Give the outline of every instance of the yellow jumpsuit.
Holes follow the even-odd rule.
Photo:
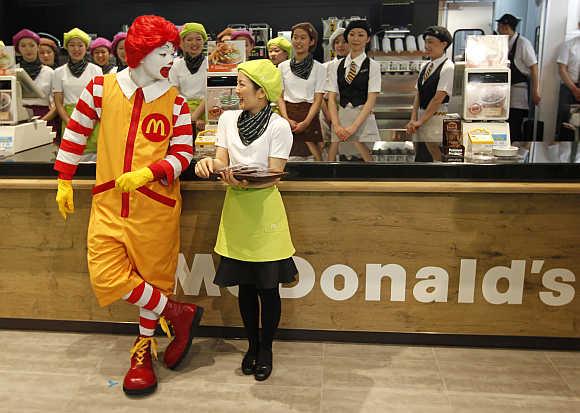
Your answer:
[[[145,280],[166,294],[173,293],[179,246],[179,221],[181,209],[180,185],[178,180],[167,186],[157,181],[149,183],[132,193],[122,193],[115,188],[115,179],[124,173],[146,167],[155,161],[163,159],[167,153],[172,130],[173,105],[179,92],[173,86],[161,97],[149,103],[145,102],[142,94],[135,92],[129,101],[119,86],[114,75],[105,75],[104,79],[102,103],[103,110],[100,120],[98,143],[96,185],[94,189],[88,232],[88,266],[93,289],[100,305],[105,306],[121,298]]]

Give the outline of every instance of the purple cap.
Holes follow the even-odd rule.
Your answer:
[[[12,41],[13,45],[17,48],[18,42],[24,38],[29,38],[33,39],[38,45],[40,42],[40,36],[36,33],[28,29],[22,29],[17,33],[13,36]]]
[[[99,47],[103,47],[107,48],[111,53],[112,49],[112,43],[107,39],[102,37],[98,37],[91,42],[89,49],[91,53],[97,48]]]
[[[245,37],[251,40],[252,44],[255,44],[255,41],[253,36],[250,31],[246,30],[236,30],[238,31],[234,31],[231,36],[231,40],[235,40],[239,37]]]
[[[111,44],[113,54],[117,57],[117,55],[116,51],[118,43],[122,40],[125,40],[127,36],[127,33],[125,32],[119,32],[113,37],[112,46]]]

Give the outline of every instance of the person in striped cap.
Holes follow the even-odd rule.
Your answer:
[[[167,323],[171,324],[175,336],[164,353],[164,364],[173,370],[182,362],[190,347],[194,332],[200,321],[204,309],[193,304],[180,303],[167,298],[173,293],[179,249],[179,230],[181,206],[179,175],[188,167],[193,155],[193,144],[190,112],[186,100],[167,80],[175,49],[179,46],[179,33],[173,24],[158,16],[140,16],[133,22],[126,39],[128,69],[115,74],[94,77],[85,88],[65,130],[54,168],[59,174],[56,201],[64,219],[74,211],[72,180],[88,138],[96,123],[100,124],[98,139],[99,147],[96,166],[96,184],[94,188],[88,233],[88,265],[92,287],[100,306],[106,306],[121,299],[140,307],[139,334],[131,351],[131,366],[124,379],[123,390],[130,395],[142,395],[152,393],[158,385],[151,357],[156,357],[156,342],[152,335],[160,319],[163,330],[171,337]]]

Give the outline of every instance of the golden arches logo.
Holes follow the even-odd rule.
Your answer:
[[[165,126],[162,120],[160,120],[150,119],[147,125],[146,129],[146,133],[149,134],[151,133],[151,129],[153,129],[153,134],[158,134],[165,135]]]
[[[156,142],[160,142],[169,137],[170,133],[170,124],[168,119],[163,115],[158,113],[149,114],[143,121],[141,128],[143,135],[149,140]]]

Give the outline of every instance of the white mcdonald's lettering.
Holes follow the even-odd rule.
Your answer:
[[[164,136],[165,134],[165,126],[164,122],[160,119],[150,119],[147,125],[146,129],[146,133],[149,134],[151,133],[151,129],[153,129],[153,133],[159,135]],[[161,130],[161,133],[159,133],[159,130]]]
[[[528,263],[524,260],[512,260],[510,266],[495,266],[486,271],[480,281],[483,298],[487,303],[495,305],[521,305],[524,300],[524,285]],[[389,281],[388,295],[383,299],[394,302],[407,302],[407,270],[398,264],[366,264],[364,292],[366,301],[382,301],[383,282]],[[190,269],[183,254],[180,254],[176,274],[176,293],[178,282],[186,295],[199,295],[203,283],[207,296],[217,297],[221,295],[219,287],[214,282],[216,272],[212,254],[195,254]],[[411,290],[415,301],[421,303],[449,303],[449,273],[444,268],[433,266],[426,266],[419,269],[415,275],[416,282]],[[355,270],[344,264],[334,264],[325,269],[320,276],[320,288],[323,294],[333,301],[343,301],[351,299],[359,290],[359,277]],[[541,286],[545,289],[538,293],[540,301],[549,306],[563,306],[571,303],[575,296],[575,274],[567,268],[554,268],[546,271],[541,278]],[[299,271],[299,280],[293,287],[280,287],[281,298],[300,299],[311,293],[316,284],[316,274],[312,265],[303,258],[294,256],[294,260]],[[460,259],[457,304],[474,304],[477,278],[477,259]],[[544,260],[532,260],[530,274],[540,274]],[[335,280],[342,277],[343,285],[341,289],[336,288]],[[237,296],[238,287],[227,288],[232,295]]]

